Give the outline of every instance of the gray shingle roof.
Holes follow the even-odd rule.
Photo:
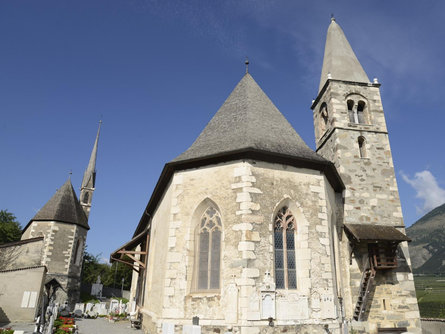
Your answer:
[[[69,178],[63,185],[52,197],[38,212],[30,221],[56,221],[76,224],[89,230],[88,220],[79,202],[70,180]]]
[[[366,83],[370,82],[368,77],[356,56],[340,26],[332,18],[327,34],[323,64],[319,88],[320,92],[328,78],[329,72],[331,79]]]
[[[197,159],[239,151],[248,150],[262,151],[268,153],[276,153],[292,157],[320,162],[327,161],[310,149],[255,81],[248,72],[241,80],[218,111],[210,121],[190,148],[176,158],[171,162],[176,162]]]

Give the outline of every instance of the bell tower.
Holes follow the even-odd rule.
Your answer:
[[[315,129],[316,151],[324,157],[334,162],[347,188],[345,196],[345,223],[363,223],[384,224],[403,228],[403,220],[386,124],[379,89],[380,85],[376,79],[371,83],[353,51],[340,26],[332,19],[327,35],[321,80],[317,98],[312,105]]]
[[[349,258],[345,258],[342,265],[348,279],[344,280],[345,302],[344,300],[346,318],[361,322],[367,332],[373,332],[378,328],[406,327],[415,332],[420,328],[420,322],[408,250],[404,228],[403,218],[384,113],[377,79],[370,81],[339,25],[333,17],[328,29],[321,77],[318,95],[312,104],[315,131],[316,149],[317,153],[334,163],[345,185],[343,219],[345,235],[342,242],[344,254],[348,254]],[[366,291],[373,292],[368,295],[360,295],[363,284],[366,284]],[[378,231],[377,235],[370,236],[371,231]]]

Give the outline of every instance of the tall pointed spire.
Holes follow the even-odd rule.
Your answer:
[[[95,141],[90,158],[89,163],[84,173],[81,188],[80,198],[80,202],[82,206],[87,217],[89,216],[90,208],[91,208],[92,196],[95,189],[96,171],[96,164],[98,145],[99,138],[102,121],[100,121]]]
[[[328,79],[332,79],[356,82],[362,82],[366,83],[370,82],[368,77],[351,47],[342,29],[336,22],[334,17],[332,17],[330,26],[329,26],[327,34],[323,64],[319,88],[319,92],[321,90]]]

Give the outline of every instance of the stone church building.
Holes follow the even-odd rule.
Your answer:
[[[80,298],[81,269],[87,234],[89,228],[88,219],[95,187],[96,171],[96,161],[100,128],[100,124],[88,166],[84,173],[79,200],[69,178],[56,192],[53,196],[37,213],[23,229],[21,241],[0,245],[0,273],[0,322],[21,321],[32,321],[39,312],[45,299],[45,292],[56,289],[55,296],[57,302],[62,306],[66,301],[71,308]]]
[[[352,330],[364,333],[420,333],[420,320],[398,191],[378,82],[369,80],[339,25],[333,19],[328,30],[318,97],[312,102],[316,144],[316,152],[309,148],[248,72],[244,76],[189,149],[166,164],[131,240],[113,253],[110,260],[130,264],[134,270],[131,295],[141,315],[144,329],[149,333],[237,333],[246,334],[269,333],[348,333]]]

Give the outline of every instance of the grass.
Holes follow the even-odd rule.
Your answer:
[[[445,277],[435,276],[415,276],[414,279],[416,289],[416,293],[421,317],[428,318],[445,318]]]

